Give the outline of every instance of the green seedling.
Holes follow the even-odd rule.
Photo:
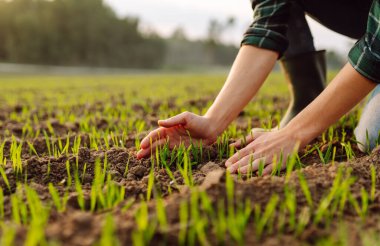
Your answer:
[[[272,196],[268,202],[263,213],[261,213],[261,209],[259,205],[255,205],[254,210],[255,224],[256,234],[258,238],[261,238],[265,228],[268,226],[268,222],[270,222],[273,218],[275,214],[276,209],[279,202],[279,198],[277,194],[273,195]]]
[[[4,195],[3,190],[0,186],[0,219],[2,220],[4,217]]]
[[[132,240],[134,245],[139,246],[148,245],[151,241],[155,231],[157,227],[157,222],[155,221],[149,220],[149,215],[148,206],[146,202],[142,201],[139,208],[136,213],[135,217],[136,227],[134,231],[132,233]]]
[[[75,175],[75,187],[77,194],[77,198],[78,204],[81,210],[85,210],[85,203],[84,194],[81,183],[80,183],[78,175]]]
[[[72,183],[71,171],[71,167],[69,161],[67,160],[65,164],[67,176],[67,187],[70,187]]]
[[[0,165],[6,165],[6,158],[4,156],[4,150],[5,142],[4,140],[0,146]]]
[[[49,188],[49,192],[52,198],[54,204],[58,211],[59,212],[64,212],[66,209],[66,204],[68,196],[68,193],[61,199],[59,194],[57,190],[52,183],[49,183],[48,188]]]
[[[9,181],[5,172],[3,166],[0,165],[0,172],[1,176],[3,179],[3,180],[9,191],[11,191],[11,189]]]
[[[296,226],[296,215],[297,207],[296,194],[294,190],[288,186],[285,186],[284,192],[285,196],[285,202],[284,200],[285,206],[289,214],[289,226],[291,230],[294,230]]]
[[[349,195],[349,200],[352,205],[357,213],[362,219],[364,221],[366,217],[368,212],[368,208],[369,198],[367,191],[363,188],[361,190],[361,207],[357,200],[353,197],[351,193]]]
[[[187,231],[188,227],[189,215],[189,209],[188,202],[185,200],[180,203],[179,213],[179,217],[180,229],[178,238],[179,242],[179,245],[186,245]]]
[[[152,168],[151,167],[148,180],[147,193],[147,201],[150,201],[153,188],[154,184],[154,169]]]
[[[15,241],[17,229],[14,225],[6,223],[1,223],[1,230],[0,245],[7,246],[11,246],[15,245]]]
[[[376,188],[376,170],[373,164],[370,165],[371,177],[371,185],[370,198],[371,202],[374,202],[375,198]]]
[[[157,218],[160,230],[163,232],[166,232],[168,229],[168,223],[167,219],[166,210],[164,204],[164,202],[162,198],[158,197],[157,199],[156,197],[156,208]]]
[[[309,223],[311,218],[310,209],[309,207],[303,207],[303,208],[300,213],[298,217],[298,219],[295,230],[295,233],[298,237],[304,231],[306,227]]]
[[[114,246],[120,245],[120,244],[115,234],[115,227],[114,220],[111,214],[107,214],[102,228],[101,236],[99,241],[99,245],[116,245]]]
[[[306,180],[303,174],[299,171],[298,174],[299,181],[301,189],[302,190],[308,204],[311,209],[313,206],[313,202],[310,190]]]

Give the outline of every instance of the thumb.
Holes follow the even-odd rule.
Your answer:
[[[243,139],[240,139],[235,142],[231,144],[230,143],[230,147],[234,147],[238,148],[244,145],[246,145],[250,143],[259,137],[267,132],[267,130],[260,128],[256,128],[252,129],[251,133]]]
[[[180,114],[165,120],[159,120],[158,122],[159,126],[167,128],[172,127],[179,125],[186,125],[189,119],[190,112],[184,112]]]

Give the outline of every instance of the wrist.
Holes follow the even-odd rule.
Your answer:
[[[311,128],[309,127],[303,127],[297,124],[291,124],[291,121],[289,124],[282,129],[280,130],[287,134],[289,138],[291,138],[300,143],[300,147],[304,147],[305,146],[309,143],[316,137],[312,130],[308,128]]]
[[[226,127],[225,123],[226,121],[221,118],[220,115],[213,115],[208,112],[203,116],[206,119],[207,123],[207,127],[209,134],[218,137],[225,129],[228,125],[228,122]]]

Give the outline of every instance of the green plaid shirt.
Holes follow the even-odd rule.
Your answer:
[[[277,51],[281,57],[287,48],[288,44],[286,35],[287,27],[287,19],[288,19],[291,0],[260,0],[255,2],[254,20],[252,24],[245,34],[242,44],[252,45],[266,49]],[[373,0],[372,6],[368,18],[366,33],[354,46],[349,53],[348,60],[355,70],[367,78],[377,83],[380,83],[380,0]]]

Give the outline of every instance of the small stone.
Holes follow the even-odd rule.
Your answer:
[[[225,171],[222,169],[218,169],[220,170],[215,170],[207,174],[201,186],[200,185],[201,189],[206,190],[210,188],[212,186],[216,184],[220,183],[225,174]]]
[[[200,169],[203,173],[207,174],[215,170],[222,170],[222,168],[217,164],[213,162],[208,162],[207,164],[203,165]]]
[[[146,169],[146,168],[140,165],[139,165],[137,166],[136,166],[130,169],[130,173],[134,174],[136,177],[141,178],[144,176]]]
[[[144,176],[141,180],[143,183],[148,184],[149,180],[149,175],[145,175],[147,176]]]
[[[371,153],[376,155],[377,153],[377,155],[380,154],[380,145],[378,146],[377,147],[373,149]]]
[[[89,213],[80,213],[80,214],[78,213],[76,217],[75,215],[74,222],[77,224],[82,227],[83,225],[83,227],[87,227],[91,226],[92,219],[92,215]]]
[[[126,180],[130,181],[134,181],[138,179],[137,178],[134,174],[130,173],[128,173],[126,177]]]

